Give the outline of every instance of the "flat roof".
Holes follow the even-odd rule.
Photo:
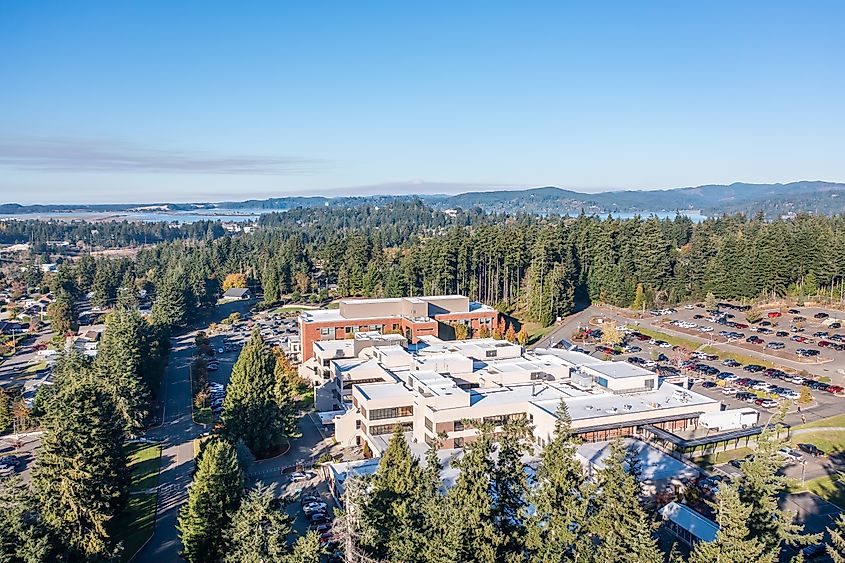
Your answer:
[[[708,405],[718,403],[718,401],[663,381],[659,387],[654,390],[623,394],[603,393],[586,393],[566,399],[567,406],[571,417],[573,421],[601,418],[611,415],[634,413],[652,412],[658,415],[662,410],[684,406]],[[558,401],[535,401],[536,405],[551,414],[555,413],[558,405]]]
[[[372,383],[374,384],[362,385],[357,386],[358,391],[367,399],[376,399],[408,397],[412,397],[412,392],[401,383]]]
[[[584,365],[585,368],[593,370],[613,379],[619,379],[649,376],[656,376],[655,372],[640,367],[626,362],[612,362],[607,362],[595,363]]]

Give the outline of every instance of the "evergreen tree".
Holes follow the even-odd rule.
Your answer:
[[[148,324],[137,311],[120,309],[108,315],[95,363],[95,367],[101,379],[114,395],[116,404],[124,419],[127,431],[131,433],[141,428],[147,416],[150,397],[150,391],[143,373],[145,362],[144,352],[148,351]]]
[[[221,416],[225,433],[234,440],[242,439],[255,455],[276,451],[285,440],[285,423],[284,416],[273,395],[275,360],[272,353],[265,344],[258,330],[255,330],[241,352],[233,368]]]
[[[303,536],[297,539],[293,546],[292,552],[282,559],[282,563],[320,563],[323,550],[320,543],[320,539],[316,532],[310,532]]]
[[[33,486],[41,507],[41,513],[44,523],[66,542],[70,550],[86,558],[102,557],[108,555],[112,549],[106,525],[124,506],[128,485],[127,459],[123,447],[123,420],[114,403],[111,393],[105,390],[89,377],[79,374],[78,380],[63,382],[42,420],[45,430],[33,476]]]
[[[506,539],[495,526],[493,519],[493,502],[491,493],[494,464],[491,458],[493,450],[492,428],[482,425],[479,437],[465,447],[463,456],[456,464],[461,471],[455,483],[446,496],[447,509],[454,534],[461,540],[455,547],[455,561],[475,561],[481,563],[495,563],[501,547],[506,544]]]
[[[11,426],[13,421],[12,404],[12,398],[9,393],[4,389],[0,389],[0,433],[2,433]]]
[[[75,297],[71,294],[65,291],[61,291],[56,294],[54,301],[47,307],[47,315],[51,322],[53,332],[59,335],[64,335],[68,333],[75,333],[78,329],[78,315],[75,303]]]
[[[397,426],[380,461],[378,471],[372,476],[369,495],[363,507],[362,525],[370,529],[365,546],[375,557],[395,561],[417,561],[421,554],[417,533],[424,520],[423,506],[417,501],[422,483],[422,476],[418,462],[412,455],[403,433],[401,426]]]
[[[751,535],[748,524],[753,508],[741,501],[738,491],[731,484],[720,488],[715,502],[711,503],[714,509],[719,527],[715,540],[711,542],[697,542],[688,563],[744,563],[751,561],[762,563],[775,563],[778,551],[767,547],[759,540]]]
[[[536,484],[531,493],[532,502],[535,507],[535,513],[528,528],[528,545],[531,555],[531,560],[537,562],[562,561],[579,539],[588,540],[587,534],[581,533],[587,522],[587,508],[591,493],[585,481],[582,464],[575,458],[576,444],[571,434],[571,420],[566,403],[562,400],[557,408],[554,434],[542,450],[540,463],[536,475]]]
[[[273,377],[274,381],[273,390],[273,396],[282,419],[283,431],[286,436],[294,436],[297,432],[296,403],[295,398],[298,392],[298,383],[299,377],[297,371],[286,354],[278,347],[274,347],[273,351],[275,358]]]
[[[748,526],[752,536],[760,541],[767,550],[778,550],[782,542],[792,545],[803,545],[820,541],[820,534],[810,535],[803,535],[803,526],[792,522],[791,515],[780,510],[778,503],[779,495],[788,488],[787,478],[777,473],[783,465],[783,459],[777,451],[784,444],[776,435],[779,422],[775,421],[775,425],[764,430],[758,439],[754,458],[743,464],[743,475],[739,492],[741,501],[751,507],[751,512],[748,518]]]
[[[288,552],[286,537],[291,532],[291,521],[285,513],[274,506],[274,497],[272,489],[260,484],[258,487],[247,494],[237,511],[233,514],[231,525],[226,532],[227,546],[224,561],[228,563],[260,563],[272,561],[281,561]]]
[[[503,426],[497,445],[498,455],[491,482],[491,495],[493,500],[492,513],[494,524],[506,541],[500,550],[499,560],[513,560],[525,552],[525,547],[527,530],[526,526],[529,489],[525,465],[522,461],[522,456],[527,452],[530,445],[531,428],[525,418],[508,420]]]
[[[213,439],[202,450],[197,469],[186,503],[181,509],[178,519],[178,528],[183,545],[183,557],[190,563],[202,563],[220,560],[225,550],[225,537],[223,531],[227,529],[239,505],[242,493],[243,479],[234,448],[227,440]]]
[[[30,488],[23,484],[18,477],[0,479],[0,552],[0,561],[7,563],[39,563],[57,559],[61,548],[41,521],[37,503]]]
[[[657,546],[653,533],[654,527],[640,501],[640,486],[635,477],[626,467],[627,452],[621,441],[617,439],[610,446],[610,453],[604,461],[605,467],[599,471],[598,484],[599,488],[593,500],[594,512],[589,522],[589,530],[599,543],[595,553],[595,561],[642,563],[662,563],[663,557]]]
[[[835,527],[827,529],[830,536],[830,542],[827,546],[827,554],[834,563],[845,563],[845,517],[841,513],[835,522]]]
[[[187,319],[188,313],[185,297],[187,283],[183,275],[177,274],[168,275],[156,286],[156,292],[151,314],[152,319],[158,324],[166,326],[182,326]]]

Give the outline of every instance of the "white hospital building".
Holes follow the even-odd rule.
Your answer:
[[[528,417],[534,429],[535,441],[541,447],[553,433],[559,401],[567,403],[574,431],[586,442],[604,441],[617,436],[641,435],[644,429],[673,432],[697,426],[700,414],[720,411],[720,402],[661,380],[654,372],[626,363],[600,360],[582,353],[555,349],[527,351],[517,344],[491,339],[444,341],[434,336],[421,336],[416,344],[409,345],[403,335],[383,335],[376,332],[359,332],[351,339],[314,341],[312,358],[301,365],[299,374],[314,381],[316,406],[325,423],[334,424],[336,440],[347,447],[366,443],[377,457],[383,451],[396,425],[402,425],[413,444],[438,444],[441,449],[459,448],[475,438],[477,431],[465,421],[487,421],[497,425],[512,417]]]

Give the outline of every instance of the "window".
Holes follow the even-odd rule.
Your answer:
[[[453,443],[453,447],[456,448],[460,448],[464,447],[464,438],[454,438]]]
[[[386,424],[384,425],[377,425],[369,427],[369,434],[373,436],[389,434],[393,433],[397,425],[395,424]],[[400,425],[403,431],[413,431],[413,422],[405,422]]]
[[[397,323],[394,323],[392,326],[392,330],[395,331],[399,331],[400,327],[401,326]]]
[[[343,389],[347,390],[351,389],[354,385],[361,385],[371,383],[381,382],[385,381],[381,378],[364,378],[364,379],[344,381],[343,385]]]
[[[370,332],[371,331],[383,332],[383,325],[370,325],[369,328]]]
[[[393,408],[374,409],[370,411],[369,420],[380,420],[392,418],[405,417],[413,415],[413,406],[401,406]]]
[[[359,430],[361,427],[361,423],[360,419],[358,419],[355,424],[356,430]]]
[[[526,417],[526,413],[512,413],[514,414],[500,415],[496,415],[488,417],[484,417],[483,421],[486,423],[492,423],[497,426],[502,425],[508,420],[522,419]]]
[[[457,420],[455,421],[454,422],[454,431],[463,431],[465,428],[463,421],[464,420]]]
[[[328,328],[321,328],[319,333],[323,336],[329,336],[333,334],[334,333],[334,329],[330,327]]]
[[[431,447],[435,447],[436,443],[436,439],[432,437],[425,433],[424,437],[426,444],[427,444]]]
[[[652,390],[654,387],[654,379],[648,379],[646,380],[645,381],[645,388],[649,390]]]
[[[354,330],[353,331],[354,327],[350,326],[345,326],[347,327],[344,327],[345,334],[350,335],[348,334],[353,334]]]
[[[430,420],[426,417],[424,423],[425,421],[425,425],[426,429],[432,432],[433,432],[433,424],[431,420]]]

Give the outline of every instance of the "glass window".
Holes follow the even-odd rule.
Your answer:
[[[413,406],[401,406],[401,407],[377,409],[371,410],[370,413],[369,420],[379,420],[393,418],[412,416],[413,414]]]

